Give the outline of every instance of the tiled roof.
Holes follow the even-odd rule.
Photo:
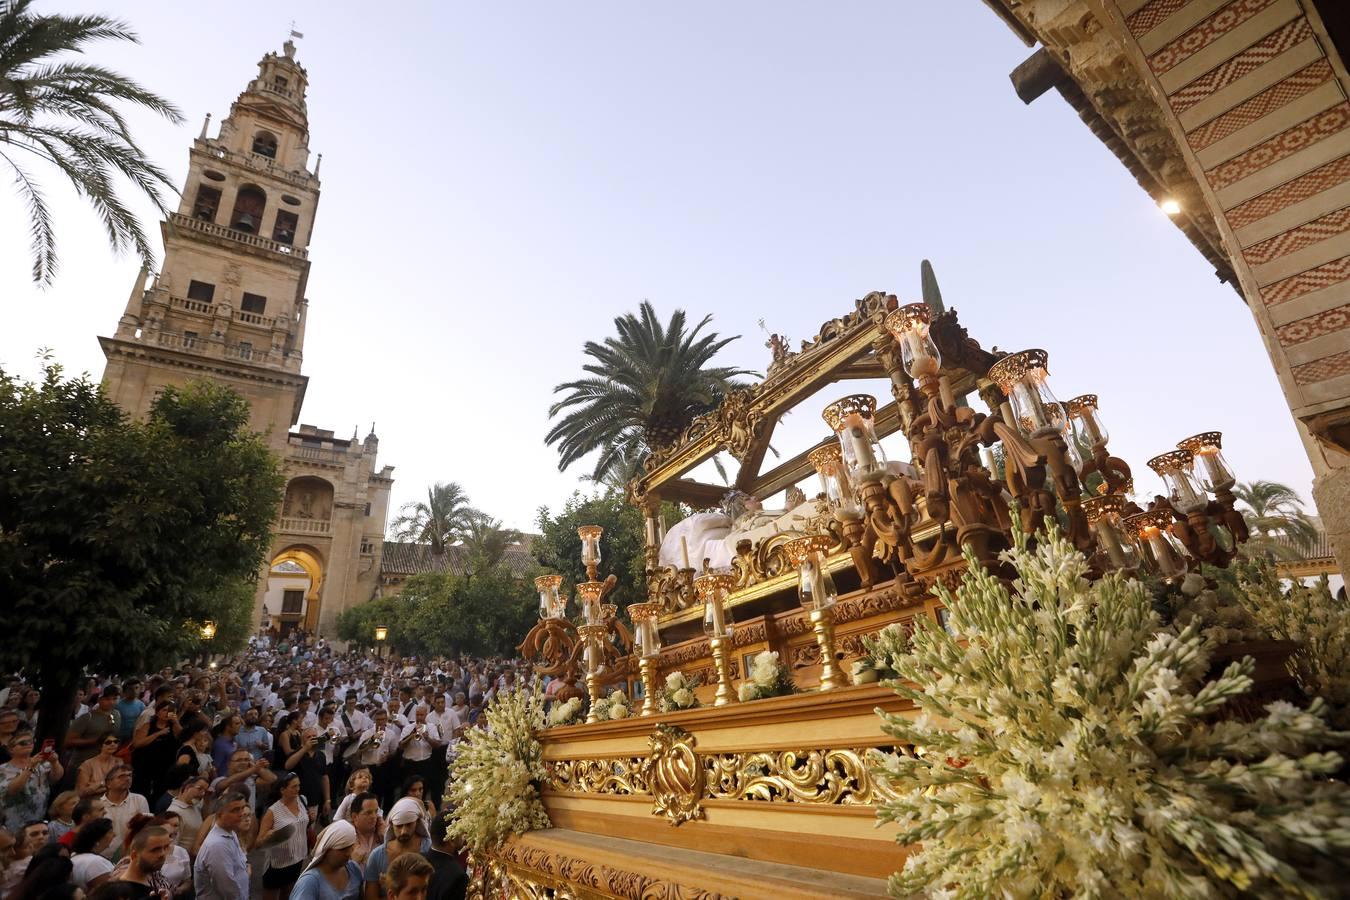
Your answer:
[[[465,574],[465,549],[459,545],[449,546],[443,554],[434,553],[429,545],[406,542],[384,541],[381,571],[382,576],[404,577],[416,574],[446,572],[458,575]],[[538,566],[530,552],[533,535],[523,535],[521,542],[508,549],[503,560],[505,567],[513,576],[520,577],[527,575]]]

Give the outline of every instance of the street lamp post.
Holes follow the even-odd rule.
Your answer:
[[[207,662],[211,654],[209,647],[209,642],[212,642],[215,636],[217,627],[215,622],[211,620],[207,620],[202,625],[200,629],[200,635],[202,639],[208,646],[203,646],[203,663]]]
[[[387,626],[381,625],[377,625],[374,630],[374,636],[377,643],[377,656],[383,657],[383,648],[388,635],[388,630]]]

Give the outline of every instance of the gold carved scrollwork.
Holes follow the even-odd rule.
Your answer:
[[[550,790],[595,794],[652,794],[655,800],[654,814],[668,815],[674,824],[703,816],[702,799],[728,799],[832,805],[874,805],[897,796],[868,771],[866,748],[814,749],[774,752],[748,752],[701,755],[694,753],[694,737],[676,727],[661,724],[651,738],[653,750],[649,757],[564,760],[549,763],[547,786]]]
[[[864,749],[841,749],[835,750],[786,751],[773,753],[721,754],[705,758],[709,798],[840,805],[871,805],[895,798],[894,794],[869,773]]]
[[[653,814],[667,816],[673,825],[704,817],[701,801],[704,787],[703,769],[699,757],[694,751],[695,737],[680,728],[660,723],[648,740],[651,751],[639,770],[654,798]]]
[[[617,794],[645,794],[650,792],[642,769],[646,759],[642,756],[610,759],[574,759],[548,762],[546,785],[550,790],[586,793]]]
[[[471,900],[497,900],[504,897],[514,900],[610,900],[617,898],[628,900],[731,900],[725,896],[688,883],[667,880],[640,872],[592,861],[560,852],[509,842],[491,856],[473,859],[468,895]]]

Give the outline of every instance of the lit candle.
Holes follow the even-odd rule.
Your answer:
[[[942,376],[939,382],[940,394],[940,398],[944,406],[953,409],[956,405],[955,395],[948,376]]]
[[[999,479],[995,457],[991,448],[987,447],[980,447],[980,456],[982,464],[987,470],[992,478]]]
[[[927,343],[918,328],[914,328],[904,332],[904,339],[911,356],[911,362],[909,374],[915,379],[936,374],[939,368],[939,362],[928,352]]]
[[[1113,567],[1118,568],[1128,567],[1129,563],[1113,524],[1108,517],[1104,516],[1095,523],[1099,539],[1104,548]]]
[[[725,636],[725,616],[719,601],[711,599],[705,605],[705,619],[710,625],[710,634],[715,637]]]
[[[865,423],[861,415],[855,412],[846,417],[844,433],[857,469],[864,474],[878,469],[876,457],[872,449]]]
[[[1223,485],[1231,479],[1229,474],[1220,461],[1220,449],[1212,445],[1205,445],[1195,451],[1195,458],[1199,460],[1205,474],[1205,481],[1211,485]]]

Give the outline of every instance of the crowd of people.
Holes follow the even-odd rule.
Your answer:
[[[40,694],[18,674],[6,678],[0,692],[0,900],[120,900],[124,898],[234,900],[257,895],[269,900],[443,900],[463,897],[468,879],[460,849],[448,840],[442,799],[450,762],[467,730],[484,724],[481,713],[496,694],[532,679],[527,667],[502,659],[383,659],[369,653],[340,653],[301,634],[279,642],[263,632],[239,657],[140,676],[89,678],[80,692],[79,706],[58,752],[52,740],[34,746]]]

